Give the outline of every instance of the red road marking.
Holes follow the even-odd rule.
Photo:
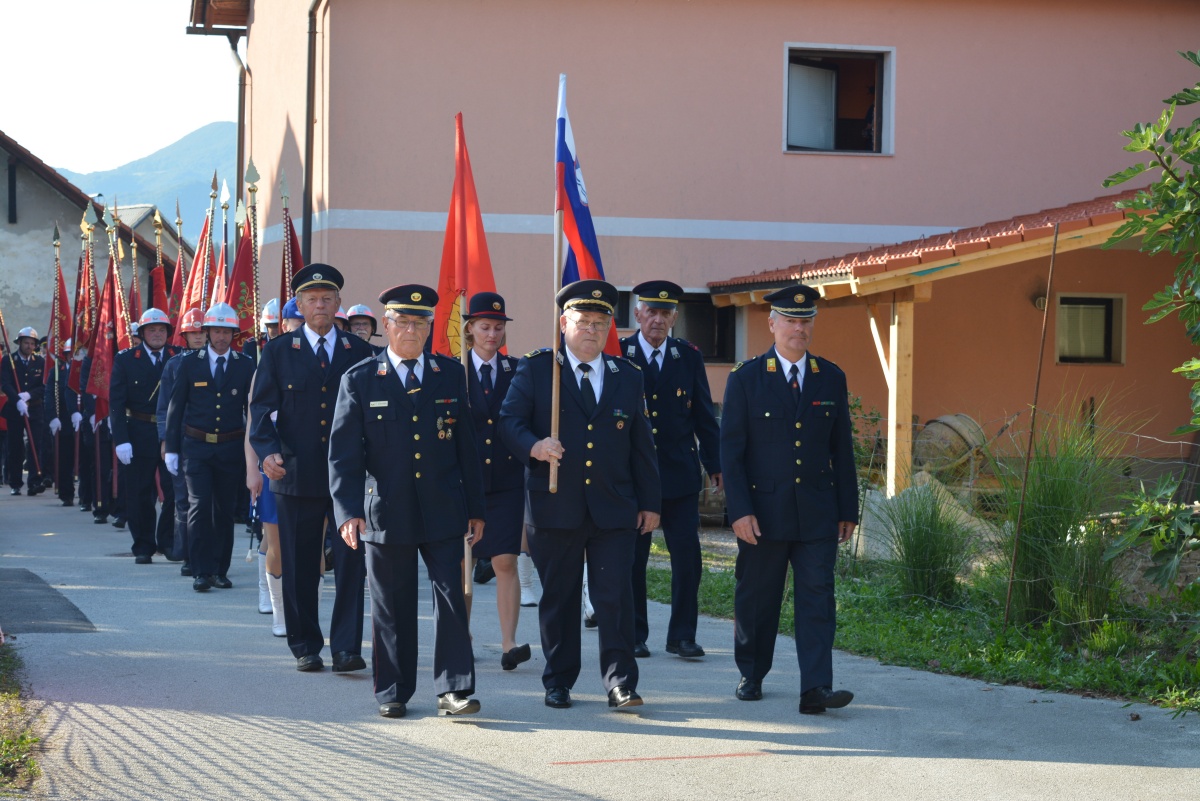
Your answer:
[[[632,762],[665,761],[729,758],[754,757],[770,755],[764,752],[747,752],[745,753],[711,754],[705,755],[670,756],[590,760],[553,762],[548,764],[561,766],[602,764]]]

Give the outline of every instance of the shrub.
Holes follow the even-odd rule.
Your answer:
[[[954,511],[954,501],[935,484],[928,483],[919,487],[910,487],[882,505],[881,514],[884,524],[886,544],[891,554],[890,565],[902,594],[942,602],[954,600],[958,593],[957,577],[967,566],[971,553],[971,534]]]

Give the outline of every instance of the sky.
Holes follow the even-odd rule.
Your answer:
[[[186,35],[190,1],[184,0],[0,0],[0,74],[6,77],[0,92],[0,129],[49,165],[84,173],[115,168],[152,153],[213,121],[236,121],[238,74],[226,37]],[[81,126],[80,103],[86,101],[86,124]],[[157,106],[159,114],[146,113]]]

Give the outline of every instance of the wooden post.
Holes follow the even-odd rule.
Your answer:
[[[889,331],[889,384],[888,416],[890,431],[888,439],[886,480],[888,497],[892,497],[908,487],[911,476],[912,430],[913,327],[914,315],[913,301],[910,294],[907,298],[893,298]]]

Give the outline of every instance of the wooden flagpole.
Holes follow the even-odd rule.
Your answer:
[[[550,437],[559,439],[560,415],[561,381],[560,349],[561,337],[557,304],[557,296],[561,286],[561,274],[563,259],[564,194],[563,190],[564,166],[561,162],[556,162],[556,177],[553,254],[554,262],[552,279],[554,304],[554,329],[552,342],[553,358],[552,372],[551,423]],[[558,488],[558,460],[551,459],[548,490],[552,493],[556,493]]]
[[[467,302],[466,291],[462,290],[459,295],[459,312],[460,316],[459,331],[459,339],[460,359],[465,371],[469,371],[471,367],[469,350],[466,341],[466,330]],[[469,599],[473,596],[473,589],[471,573],[471,567],[473,559],[472,547],[469,538],[464,538],[463,579],[464,596]],[[469,387],[469,374],[464,373],[464,377]]]

